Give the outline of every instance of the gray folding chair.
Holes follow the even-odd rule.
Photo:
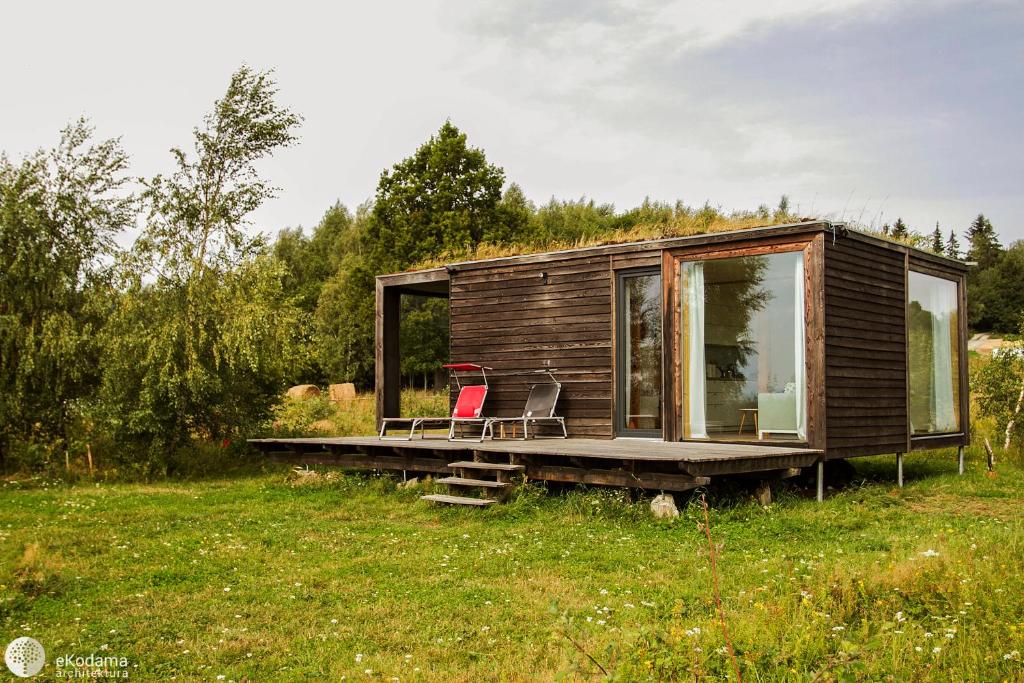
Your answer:
[[[494,425],[503,426],[510,423],[514,428],[521,424],[523,429],[522,441],[530,438],[530,426],[536,427],[547,425],[555,425],[561,427],[563,434],[559,438],[567,438],[567,432],[564,418],[554,415],[561,389],[561,385],[547,369],[539,371],[546,374],[551,378],[551,383],[536,384],[532,386],[522,414],[518,417],[498,418],[488,418],[484,427],[484,433],[489,434],[492,439],[505,437],[496,437],[494,431]],[[537,438],[535,433],[533,438]]]

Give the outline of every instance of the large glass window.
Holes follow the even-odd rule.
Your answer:
[[[737,439],[806,439],[806,402],[803,252],[797,251],[776,254],[685,262],[681,264],[679,289],[681,310],[680,329],[682,420],[684,438]]]
[[[618,281],[618,379],[617,383],[618,397],[617,432],[624,435],[651,436],[660,437],[662,424],[662,335],[661,280],[660,272],[620,273]]]
[[[960,431],[958,301],[957,282],[912,271],[909,273],[908,314],[910,393],[910,417],[912,434],[950,433]]]

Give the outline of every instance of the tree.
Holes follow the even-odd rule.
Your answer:
[[[273,248],[273,254],[284,263],[288,271],[285,281],[285,288],[289,295],[296,297],[297,303],[303,310],[312,313],[315,309],[323,285],[338,269],[346,253],[358,250],[358,237],[353,217],[346,207],[339,202],[331,206],[308,238],[301,227],[292,229],[286,228],[280,232]]]
[[[113,237],[134,222],[135,199],[126,191],[128,160],[117,139],[92,143],[93,128],[83,119],[63,129],[59,143],[53,150],[36,152],[16,164],[0,154],[0,466],[6,466],[6,456],[16,445],[22,450],[35,448],[35,461],[18,463],[27,466],[39,465],[56,450],[69,448],[69,429],[82,400],[91,395],[98,381],[97,369],[100,347],[96,338],[106,315],[104,296],[110,260],[117,254]]]
[[[270,74],[243,67],[233,74],[227,90],[194,133],[193,155],[177,148],[170,150],[178,168],[169,176],[157,176],[145,183],[144,199],[149,215],[124,274],[127,287],[109,324],[102,399],[109,426],[120,442],[147,446],[154,463],[193,438],[218,439],[240,433],[262,419],[281,390],[293,364],[302,321],[300,311],[283,291],[284,266],[266,255],[262,236],[250,237],[245,231],[248,215],[276,191],[257,174],[256,163],[281,148],[293,144],[300,118],[274,101],[277,91]]]
[[[976,398],[979,412],[982,416],[994,418],[996,429],[1003,435],[1003,449],[1009,449],[1015,439],[1019,443],[1024,434],[1024,422],[1021,418],[1021,414],[1024,409],[1024,346],[1019,342],[1000,348],[989,360],[980,364],[978,371],[972,373],[972,392]],[[1019,331],[1024,334],[1024,323]]]
[[[411,156],[382,173],[377,189],[372,215],[364,241],[370,263],[381,272],[392,272],[451,250],[470,249],[484,241],[501,243],[509,238],[507,227],[501,223],[498,209],[504,177],[503,169],[488,163],[483,151],[467,146],[466,135],[447,121],[434,136]]]
[[[945,252],[946,256],[956,259],[960,259],[960,247],[955,230],[951,230],[945,248]]]
[[[932,234],[931,249],[933,252],[940,255],[944,253],[945,249],[943,235],[937,221],[935,229]]]
[[[897,218],[896,222],[893,225],[889,233],[889,237],[896,240],[903,240],[908,238],[910,233],[908,228],[901,218]]]
[[[968,243],[967,259],[977,263],[976,272],[984,271],[997,263],[1002,254],[1002,249],[992,223],[980,212],[968,229],[967,233]]]
[[[483,241],[498,243],[515,241],[517,228],[522,227],[522,209],[527,205],[512,193],[506,206],[501,205],[504,170],[487,162],[484,151],[468,146],[466,136],[447,121],[436,134],[407,158],[382,173],[372,209],[359,231],[361,251],[347,256],[335,278],[323,288],[316,314],[317,345],[320,361],[333,380],[352,380],[363,387],[373,384],[375,275],[403,270],[416,263],[448,253],[470,251]],[[418,326],[424,330],[440,328],[435,322],[419,321]],[[421,310],[441,313],[427,306]]]

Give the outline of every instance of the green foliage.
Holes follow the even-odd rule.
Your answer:
[[[16,449],[20,466],[38,466],[69,445],[69,430],[83,398],[89,396],[98,382],[97,369],[100,350],[96,337],[103,324],[108,264],[115,251],[113,237],[132,223],[134,199],[125,191],[127,159],[117,139],[91,143],[92,128],[81,119],[62,131],[60,142],[53,150],[37,152],[16,163],[0,155],[0,467],[6,467],[6,455]]]
[[[951,230],[945,246],[945,255],[951,258],[958,259],[961,257],[960,252],[960,247],[955,230]]]
[[[997,433],[1001,436],[1004,448],[1008,448],[1015,442],[1019,448],[1024,438],[1024,420],[1021,415],[1022,407],[1021,397],[1024,393],[1024,346],[1019,343],[1005,346],[997,354],[972,366],[971,387],[979,415],[984,418],[992,418]]]
[[[936,227],[932,234],[930,248],[935,253],[941,255],[945,253],[945,244],[942,232],[937,222]]]
[[[969,227],[967,232],[968,246],[967,260],[977,262],[977,272],[983,271],[995,265],[1001,257],[1002,249],[992,223],[983,214],[979,214]]]
[[[896,221],[893,225],[889,234],[893,239],[900,240],[908,238],[910,234],[909,229],[900,217]]]
[[[286,292],[296,300],[296,304],[305,311],[313,313],[325,282],[337,272],[346,255],[358,252],[359,241],[358,230],[359,226],[350,212],[339,202],[329,208],[308,238],[302,228],[284,229],[279,233],[273,248],[273,254],[286,265],[288,273],[284,282]]]
[[[300,310],[284,292],[285,267],[265,254],[262,240],[245,234],[246,216],[275,192],[256,172],[255,164],[278,148],[292,144],[299,118],[274,102],[276,90],[269,75],[242,68],[232,76],[227,92],[194,135],[194,159],[179,149],[171,150],[178,167],[170,177],[158,176],[146,183],[144,195],[149,219],[125,268],[126,290],[120,295],[105,334],[104,375],[100,406],[107,426],[120,442],[147,451],[149,463],[160,469],[164,455],[195,438],[217,440],[250,430],[265,416],[295,365],[303,324]],[[126,451],[137,458],[136,448]]]
[[[447,360],[449,352],[449,312],[447,299],[404,296],[402,302],[400,339],[401,357],[401,372],[409,376],[432,375],[439,369],[439,364]]]
[[[1019,321],[1024,313],[1024,242],[1016,242],[985,269],[979,266],[970,271],[968,277],[968,303],[969,323],[976,329],[1009,332],[1016,330]]]
[[[503,169],[488,163],[483,151],[467,145],[466,136],[447,121],[434,136],[411,156],[382,173],[377,189],[373,212],[364,241],[369,261],[384,272],[395,272],[421,260],[448,250],[472,246],[482,241],[500,241],[507,236],[507,228],[500,223],[498,209],[504,177]]]

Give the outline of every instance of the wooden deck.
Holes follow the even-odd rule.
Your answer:
[[[450,463],[462,460],[522,464],[528,479],[574,483],[584,483],[668,490],[685,490],[708,482],[711,476],[754,473],[770,473],[811,466],[824,456],[821,450],[754,444],[734,444],[703,442],[667,442],[632,439],[558,439],[461,441],[451,442],[441,438],[416,439],[409,441],[368,437],[336,437],[330,438],[255,439],[249,442],[275,460],[300,464],[324,464],[356,469],[451,473]]]

